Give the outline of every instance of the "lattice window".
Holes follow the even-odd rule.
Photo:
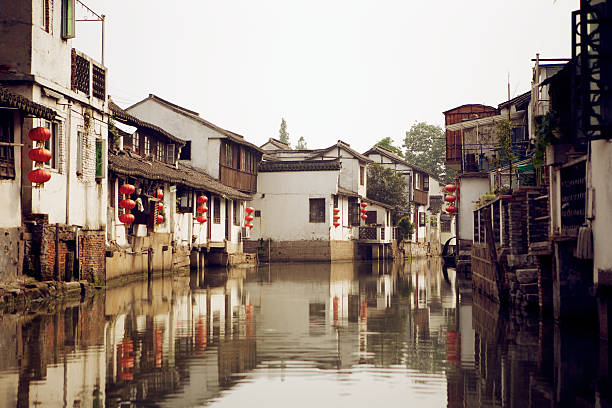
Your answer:
[[[105,69],[94,64],[92,68],[92,95],[98,99],[105,100],[105,94],[106,90],[105,83],[106,77],[106,73]]]
[[[90,63],[87,59],[82,56],[77,54],[75,48],[72,51],[72,76],[71,80],[72,84],[72,89],[76,91],[76,90],[81,91],[88,95],[90,91]]]
[[[0,146],[0,179],[14,179],[15,175],[14,154],[14,146],[8,145],[14,142],[13,135],[13,124],[12,111],[6,111],[0,110],[0,142],[5,144]]]

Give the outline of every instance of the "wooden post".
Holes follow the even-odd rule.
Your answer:
[[[508,302],[508,294],[506,289],[504,271],[501,263],[498,258],[494,236],[492,223],[493,221],[491,211],[491,206],[488,206],[482,209],[485,213],[485,238],[492,264],[495,266],[495,281],[498,292],[498,300],[501,306],[506,306]]]

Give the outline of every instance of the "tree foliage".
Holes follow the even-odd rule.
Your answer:
[[[513,162],[517,159],[512,150],[512,143],[513,125],[507,118],[497,124],[496,128],[496,132],[498,140],[498,149],[496,163],[499,166],[509,166],[510,183],[510,190],[512,190],[512,184]]]
[[[393,141],[391,137],[385,137],[376,143],[377,145],[387,149],[395,153],[401,157],[404,157],[402,150],[400,148],[393,145]]]
[[[368,198],[388,204],[398,208],[407,208],[409,204],[408,186],[401,174],[389,168],[386,168],[379,164],[373,163],[368,166],[367,193]]]
[[[410,239],[415,230],[414,223],[411,221],[410,216],[404,216],[399,220],[398,225],[399,231],[401,235],[402,239]]]
[[[440,181],[444,183],[452,181],[456,175],[455,171],[447,167],[445,163],[446,157],[446,142],[444,130],[438,126],[428,124],[425,122],[419,122],[412,125],[410,129],[406,134],[403,147],[406,149],[404,155],[407,162],[414,164],[428,171],[437,176]]]
[[[303,136],[301,136],[298,140],[297,142],[296,149],[301,150],[306,150],[307,148],[307,144]]]
[[[287,130],[287,126],[286,122],[284,118],[282,118],[282,119],[279,131],[279,140],[283,143],[287,144],[288,145],[290,144],[289,139],[289,134]]]

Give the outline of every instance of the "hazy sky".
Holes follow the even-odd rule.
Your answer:
[[[532,60],[539,51],[541,58],[569,57],[570,51],[570,12],[579,7],[579,0],[418,0],[176,0],[83,0],[89,7],[106,16],[106,47],[105,64],[109,70],[109,93],[120,106],[127,107],[152,93],[199,113],[205,119],[242,135],[259,146],[270,137],[277,137],[282,117],[286,119],[292,144],[302,135],[310,148],[326,147],[341,139],[363,152],[383,137],[391,136],[400,146],[405,133],[416,120],[443,126],[443,111],[467,103],[482,103],[495,106],[507,99],[507,78],[510,73],[511,97],[530,90]],[[100,23],[78,23],[74,46],[96,59],[100,59]]]

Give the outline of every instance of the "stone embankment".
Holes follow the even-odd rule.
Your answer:
[[[101,288],[88,281],[61,282],[57,281],[39,281],[28,279],[7,283],[0,283],[0,313],[6,312],[10,312],[16,309],[26,308],[30,305],[40,304],[60,298],[70,298],[86,296]]]

